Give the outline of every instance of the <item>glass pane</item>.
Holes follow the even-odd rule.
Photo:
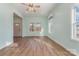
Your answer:
[[[75,8],[75,17],[76,17],[75,21],[78,22],[79,22],[79,7],[77,5]]]

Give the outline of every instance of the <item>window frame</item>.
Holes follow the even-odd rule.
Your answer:
[[[77,26],[79,22],[79,19],[77,22],[77,13],[79,13],[75,10],[77,10],[76,6],[77,8],[77,5],[73,7],[72,10],[72,14],[71,27],[71,36],[73,40],[75,40],[79,41],[79,37],[77,36],[78,32],[78,26]]]

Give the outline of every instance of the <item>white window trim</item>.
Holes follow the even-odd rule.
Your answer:
[[[50,21],[48,25],[50,26],[48,26],[49,28],[48,29],[50,34],[51,32],[51,23]]]
[[[75,11],[76,9],[73,8],[72,11],[71,16],[72,14],[71,26],[71,36],[72,40],[74,40],[79,41],[79,38],[76,37],[76,27],[74,26],[76,23],[77,22],[73,19],[76,19],[75,14],[76,16]]]

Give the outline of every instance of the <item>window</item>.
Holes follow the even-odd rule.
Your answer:
[[[30,32],[41,32],[41,24],[39,23],[30,23]]]
[[[48,30],[49,28],[49,33],[51,33],[51,23],[50,21],[48,25],[49,25],[48,28],[49,26]]]
[[[79,5],[77,5],[73,7],[72,12],[72,24],[71,22],[72,26],[72,39],[77,40],[79,40]]]
[[[48,31],[50,33],[52,33],[52,25],[54,24],[53,19],[53,18],[49,20],[48,28],[49,26]]]

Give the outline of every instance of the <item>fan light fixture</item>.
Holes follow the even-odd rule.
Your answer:
[[[37,12],[39,10],[40,6],[40,5],[35,4],[31,3],[23,3],[21,4],[25,5],[26,9],[26,11],[31,12]]]

